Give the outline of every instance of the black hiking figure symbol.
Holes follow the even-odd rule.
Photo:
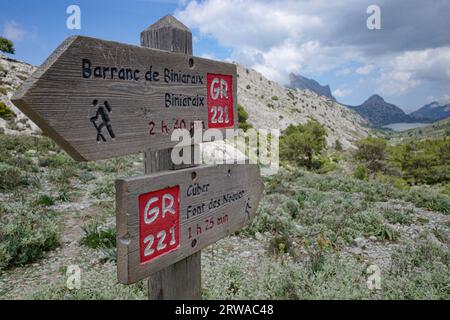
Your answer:
[[[248,219],[250,219],[250,209],[252,209],[252,208],[249,203],[250,201],[250,199],[248,199],[246,205],[245,213],[247,214]]]
[[[115,139],[115,135],[112,128],[110,119],[109,114],[113,111],[108,101],[104,101],[104,105],[98,105],[98,100],[94,100],[93,103],[94,107],[98,107],[95,116],[90,118],[90,120],[93,124],[97,131],[97,143],[100,143],[101,141],[106,142],[106,140],[103,134],[103,128],[107,127],[106,128],[113,141]],[[97,121],[100,117],[102,122],[97,126]]]

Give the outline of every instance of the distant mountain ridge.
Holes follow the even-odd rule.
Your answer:
[[[322,86],[317,81],[292,73],[289,76],[289,87],[295,89],[305,90],[309,90],[321,96],[329,97],[332,101],[336,101],[335,97],[333,96],[330,88],[328,85]]]
[[[445,104],[441,104],[438,102],[433,102],[426,105],[414,112],[409,115],[413,118],[418,121],[436,121],[450,117],[450,103]]]
[[[375,94],[368,99],[362,104],[359,106],[347,106],[352,109],[358,113],[375,127],[381,127],[390,124],[394,123],[407,122],[411,122],[412,118],[408,115],[401,109],[395,105],[387,102],[380,96]]]
[[[249,113],[248,123],[257,128],[285,130],[291,124],[303,124],[312,119],[316,120],[327,129],[327,145],[333,148],[338,140],[344,149],[354,149],[356,141],[367,136],[370,131],[365,120],[357,113],[341,105],[327,97],[319,95],[311,90],[289,88],[268,79],[258,72],[238,64],[237,71],[239,79],[238,84],[237,102]]]

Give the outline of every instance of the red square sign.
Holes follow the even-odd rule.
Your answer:
[[[233,100],[233,79],[231,75],[207,74],[207,89],[208,111],[208,128],[227,128],[234,127]]]
[[[179,186],[168,188],[140,195],[138,199],[139,203],[140,255],[140,259],[142,264],[150,261],[162,255],[166,254],[179,248],[180,244],[180,209]]]

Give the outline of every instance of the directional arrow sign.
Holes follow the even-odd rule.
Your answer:
[[[179,141],[171,141],[171,133],[176,129],[192,129],[195,121],[203,123],[203,129],[214,128],[218,129],[233,128],[237,125],[236,96],[237,84],[235,65],[185,55],[78,36],[68,38],[24,84],[12,99],[17,106],[76,160],[99,160],[149,150],[165,149],[175,146]]]
[[[116,181],[117,239],[118,278],[121,283],[128,284],[141,280],[162,269],[185,258],[243,227],[253,219],[264,189],[257,165],[221,165],[219,166],[205,166],[120,180]]]

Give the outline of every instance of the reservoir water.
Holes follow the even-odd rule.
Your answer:
[[[395,124],[390,124],[382,127],[391,129],[395,131],[405,131],[411,129],[422,127],[430,125],[430,123],[393,123]]]

